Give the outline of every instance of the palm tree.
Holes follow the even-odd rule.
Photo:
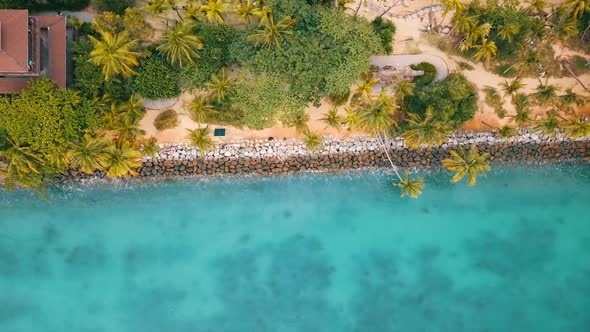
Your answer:
[[[187,137],[189,140],[191,145],[198,149],[201,156],[204,157],[206,151],[214,147],[214,143],[210,135],[208,126],[202,128],[197,128],[193,130],[187,129],[189,133]]]
[[[105,129],[112,130],[116,128],[121,121],[123,117],[119,108],[115,102],[110,102],[110,107],[107,108],[105,113],[103,116],[103,120],[105,124]]]
[[[128,117],[134,121],[138,120],[143,116],[144,112],[143,105],[143,101],[141,97],[138,93],[132,93],[130,97],[127,101],[122,103],[119,107],[121,114]]]
[[[560,122],[557,115],[555,111],[551,110],[546,113],[546,117],[535,122],[535,126],[533,128],[534,131],[539,131],[545,135],[555,135],[558,131],[560,126]]]
[[[200,124],[204,123],[207,117],[207,114],[213,110],[213,107],[208,103],[207,99],[201,97],[197,97],[188,105],[189,116],[196,122]]]
[[[584,97],[581,96],[574,92],[572,88],[569,88],[564,91],[566,93],[558,97],[560,98],[562,107],[567,107],[570,105],[574,105],[579,106],[583,105],[586,101]]]
[[[531,122],[531,112],[530,108],[526,107],[517,107],[515,115],[511,116],[515,122],[519,125],[524,125],[530,122]]]
[[[256,7],[253,5],[252,0],[247,0],[246,3],[242,4],[235,9],[236,14],[239,15],[240,19],[249,23],[250,23],[250,18],[255,17],[256,15],[256,10],[255,12]]]
[[[0,151],[0,158],[6,160],[7,166],[4,172],[10,177],[14,176],[20,178],[33,174],[41,176],[42,172],[42,167],[45,165],[41,155],[30,147],[18,144],[11,138],[9,137],[5,140],[8,142],[9,148],[3,151]]]
[[[513,81],[509,83],[507,80],[500,84],[502,87],[502,89],[506,94],[511,95],[515,95],[523,88],[524,88],[525,84],[523,83],[522,82],[520,77],[516,77]]]
[[[458,30],[462,34],[465,36],[472,34],[473,31],[477,25],[478,21],[478,16],[469,16],[462,13],[458,14],[453,17],[454,25],[454,29]]]
[[[514,23],[507,23],[502,26],[501,26],[499,30],[498,35],[501,39],[507,41],[508,43],[512,43],[513,37],[517,35],[520,31],[520,27],[518,24]]]
[[[309,120],[309,114],[305,112],[300,112],[295,115],[295,116],[290,122],[288,125],[292,127],[295,127],[296,132],[302,134],[306,133],[309,129],[307,124]]]
[[[542,13],[547,4],[546,1],[547,0],[529,0],[530,3],[527,9],[529,9],[535,13]]]
[[[327,124],[327,126],[340,130],[342,121],[342,119],[338,114],[338,109],[334,106],[330,111],[324,114],[324,117],[319,120]]]
[[[582,137],[586,137],[590,136],[590,121],[584,121],[580,116],[574,115],[569,117],[563,121],[562,126],[566,134],[573,139],[577,139]]]
[[[408,129],[400,135],[405,139],[405,144],[410,148],[418,148],[426,145],[437,146],[446,142],[450,128],[444,123],[433,118],[434,112],[432,108],[428,107],[423,118],[417,114],[411,113],[408,114]]]
[[[278,23],[275,24],[273,15],[261,21],[258,29],[254,31],[254,33],[248,36],[247,39],[253,42],[258,46],[266,48],[273,46],[279,47],[283,39],[288,36],[291,36],[293,33],[292,29],[295,22],[291,17],[287,16],[280,19]]]
[[[396,169],[396,173],[400,181],[399,183],[394,183],[394,185],[402,189],[401,197],[409,196],[413,198],[419,197],[422,193],[424,187],[424,183],[423,178],[412,179],[410,173],[406,171],[404,179],[400,177]]]
[[[362,73],[361,76],[362,83],[357,86],[353,96],[353,100],[358,97],[362,103],[370,101],[373,95],[373,87],[380,81],[376,79],[371,71],[366,73]]]
[[[544,84],[540,79],[539,84],[536,89],[536,98],[539,103],[543,105],[550,104],[556,101],[557,97],[557,93],[559,90],[558,86],[548,84],[547,80]]]
[[[115,129],[117,133],[117,139],[120,141],[126,141],[131,143],[135,142],[136,138],[145,134],[145,131],[141,129],[138,123],[134,119],[127,116],[122,116]]]
[[[124,141],[111,144],[105,150],[104,168],[108,168],[106,175],[109,177],[121,177],[129,174],[136,175],[137,173],[133,168],[139,167],[142,165],[140,161],[142,155],[133,148],[129,142]]]
[[[91,35],[88,36],[93,43],[94,47],[90,54],[88,61],[97,65],[102,66],[102,72],[105,80],[109,80],[110,77],[116,74],[120,74],[125,77],[129,77],[135,74],[133,67],[139,65],[138,58],[142,53],[134,51],[138,44],[138,40],[130,39],[129,33],[125,31],[119,34],[113,34],[107,31],[101,31],[98,32],[102,38],[98,39]]]
[[[78,143],[72,143],[66,154],[68,160],[71,166],[79,170],[84,173],[91,174],[96,170],[102,170],[106,162],[106,149],[109,144],[108,140],[103,136],[94,137],[89,134],[85,134]]]
[[[377,98],[369,102],[361,111],[360,115],[362,127],[372,135],[377,136],[385,134],[396,124],[394,117],[396,109],[396,106],[392,99],[388,97],[386,93],[383,89]]]
[[[222,68],[219,74],[214,74],[211,79],[212,80],[205,85],[210,91],[210,97],[214,100],[219,104],[224,100],[227,92],[231,87],[233,83],[233,79],[227,75],[225,68]]]
[[[448,13],[452,10],[453,10],[457,13],[455,14],[462,12],[466,7],[464,3],[460,0],[440,0],[441,3],[444,7],[442,14],[442,20],[440,24],[441,25],[445,18]]]
[[[229,5],[224,3],[223,4],[223,0],[208,0],[208,2],[201,7],[200,11],[205,13],[207,20],[212,23],[215,22],[221,25],[224,21],[223,14]]]
[[[517,135],[517,131],[516,128],[506,125],[498,129],[498,134],[502,137],[506,138],[511,137]]]
[[[258,5],[256,9],[254,9],[254,15],[260,17],[261,21],[263,21],[268,20],[273,18],[273,11],[271,7],[263,5],[263,2],[260,2],[259,7]]]
[[[167,58],[169,62],[182,68],[188,64],[195,64],[195,59],[199,58],[197,51],[198,50],[203,48],[203,44],[199,36],[193,34],[193,29],[195,28],[195,24],[193,20],[184,19],[184,20],[175,22],[173,27],[168,30],[163,37],[160,45],[156,49]]]
[[[460,145],[457,150],[450,150],[451,157],[443,160],[442,165],[449,170],[457,173],[451,179],[451,183],[456,183],[462,180],[467,174],[468,178],[468,185],[472,186],[476,184],[477,176],[481,175],[490,170],[490,166],[486,160],[490,155],[487,153],[480,154],[476,146],[472,145],[470,150],[466,151]]]
[[[400,105],[404,105],[404,104],[406,97],[415,95],[414,94],[415,84],[405,79],[399,79],[393,89],[394,94],[397,100]]]
[[[490,62],[496,55],[497,51],[497,47],[494,41],[491,41],[487,39],[483,39],[481,43],[482,44],[472,46],[477,50],[474,56],[475,61],[478,62],[481,60],[485,60],[486,62]]]
[[[482,24],[475,26],[471,32],[471,33],[466,35],[467,39],[472,43],[470,44],[476,44],[477,40],[481,40],[483,45],[487,40],[490,32],[492,27],[493,26],[489,23],[487,22]]]
[[[314,132],[308,130],[304,135],[303,142],[308,150],[312,151],[316,151],[322,148],[323,146],[323,142],[322,138],[318,133]]]
[[[590,11],[590,0],[568,0],[565,4],[565,6],[571,10],[572,10],[572,16],[575,18],[581,18],[586,11]]]
[[[347,114],[346,121],[347,127],[348,125],[349,130],[356,130],[362,127],[362,123],[360,115],[360,112],[354,110],[346,106],[345,111]]]
[[[148,139],[141,142],[140,151],[145,155],[149,156],[153,158],[154,157],[156,153],[160,151],[160,148],[155,137],[154,138],[153,136]]]
[[[147,3],[147,6],[144,8],[148,11],[155,17],[161,16],[163,13],[171,9],[173,4],[171,1],[167,0],[152,0]]]

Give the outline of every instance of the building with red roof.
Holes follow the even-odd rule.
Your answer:
[[[18,93],[24,89],[28,80],[40,77],[46,77],[54,81],[61,87],[66,87],[66,19],[62,16],[29,16],[28,10],[0,10],[0,94]]]

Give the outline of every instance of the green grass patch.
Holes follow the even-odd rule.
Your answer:
[[[422,62],[416,65],[410,65],[411,69],[418,71],[419,70],[424,71],[424,75],[420,76],[415,79],[415,82],[417,86],[424,86],[429,84],[433,81],[436,76],[436,70],[435,66],[429,63],[425,62]]]
[[[458,65],[461,70],[474,70],[474,67],[468,63],[466,62],[458,62]]]
[[[580,75],[586,72],[590,71],[590,61],[587,59],[583,57],[579,56],[574,56],[572,60],[571,61],[572,65],[572,69],[576,75]]]
[[[173,110],[166,110],[157,116],[155,120],[154,119],[154,124],[155,128],[159,131],[175,128],[178,124],[178,113]]]
[[[510,64],[504,64],[496,66],[496,73],[500,76],[509,78],[516,77],[517,75],[517,70]]]

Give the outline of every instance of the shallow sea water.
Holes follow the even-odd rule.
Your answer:
[[[48,203],[26,192],[0,192],[0,331],[5,332],[320,332],[545,331],[590,332],[590,166],[498,167],[474,187],[449,184],[450,173],[425,174],[427,186],[420,200],[400,199],[397,190],[389,186],[393,176],[380,173],[356,173],[333,175],[311,174],[291,177],[202,180],[126,186],[101,185],[89,188],[50,189]]]

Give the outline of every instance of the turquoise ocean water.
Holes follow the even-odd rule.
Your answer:
[[[453,331],[590,332],[590,166],[586,166],[498,167],[474,187],[449,184],[449,173],[426,174],[427,188],[420,200],[400,199],[396,190],[388,186],[392,176],[375,172],[332,175],[304,175],[286,178],[251,178],[174,182],[144,185],[57,189],[49,191],[50,202],[42,201],[31,194],[0,192],[0,332],[407,332]]]

